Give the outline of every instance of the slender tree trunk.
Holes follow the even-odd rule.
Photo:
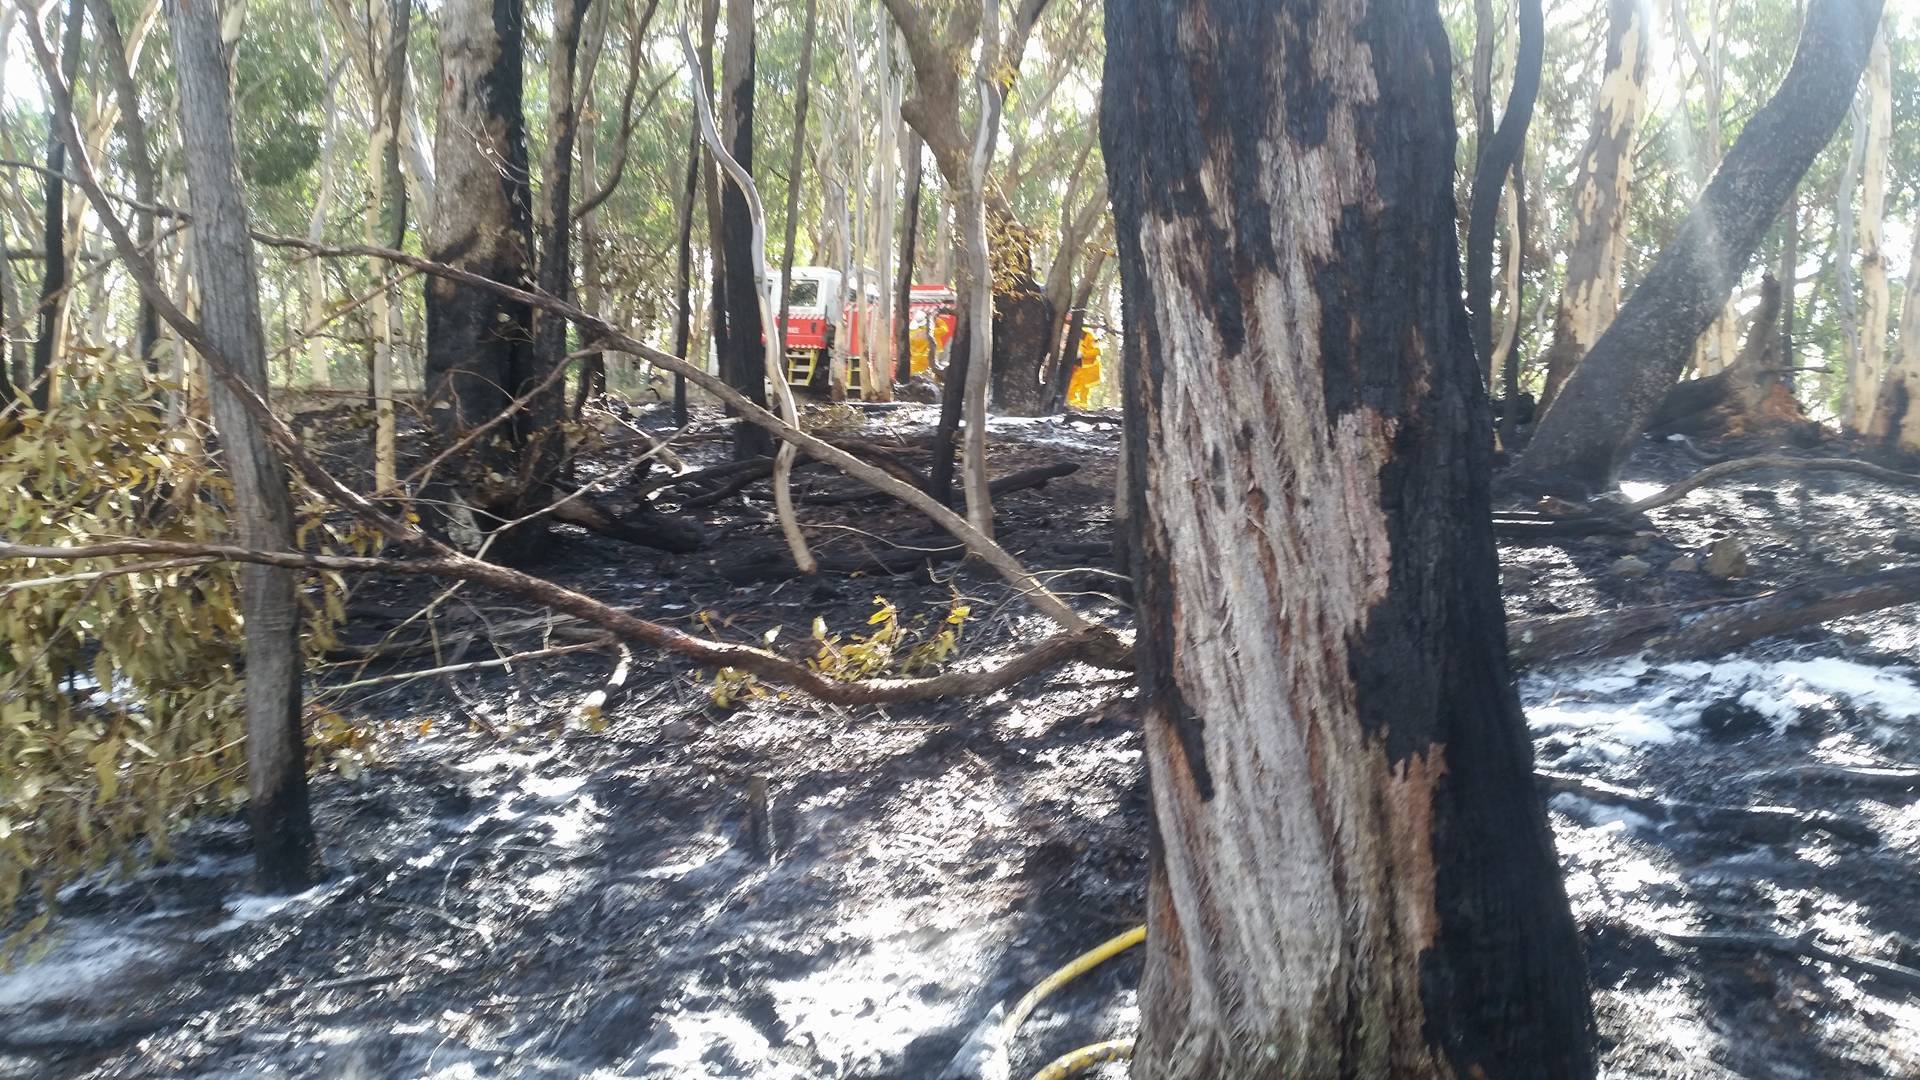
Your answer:
[[[1813,0],[1795,59],[1777,92],[1748,122],[1676,235],[1540,421],[1536,434],[1516,465],[1516,480],[1521,486],[1589,491],[1610,485],[1617,464],[1686,365],[1694,343],[1719,314],[1760,241],[1809,165],[1830,139],[1853,98],[1881,10],[1881,0]]]
[[[1337,0],[1209,5],[1110,0],[1102,120],[1128,322],[1127,431],[1143,721],[1154,819],[1136,1076],[1166,1080],[1319,1077],[1589,1077],[1594,1071],[1585,968],[1542,804],[1531,788],[1532,755],[1508,665],[1489,512],[1490,414],[1461,296],[1453,200],[1449,43],[1431,0]],[[1219,109],[1193,71],[1246,71],[1234,109]]]
[[[1866,432],[1871,425],[1881,378],[1885,370],[1891,305],[1884,246],[1884,222],[1892,113],[1889,51],[1884,28],[1874,38],[1865,79],[1864,95],[1868,116],[1868,137],[1864,158],[1858,224],[1862,294],[1859,347],[1849,371],[1844,424],[1849,431]]]
[[[1650,35],[1645,14],[1637,0],[1608,0],[1609,21],[1605,69],[1573,191],[1575,221],[1573,246],[1567,252],[1566,282],[1559,303],[1541,403],[1545,408],[1610,323],[1618,307],[1632,174],[1632,153],[1646,106]]]
[[[376,25],[370,52],[369,85],[376,88],[376,121],[369,147],[369,166],[373,184],[366,219],[367,233],[376,243],[398,249],[404,246],[407,218],[407,190],[402,168],[401,145],[405,138],[404,97],[409,84],[408,53],[412,0],[389,0],[385,30]],[[398,343],[401,339],[400,310],[386,290],[376,296],[370,308],[372,348],[370,383],[374,414],[374,467],[376,491],[389,491],[397,484],[395,370]],[[371,271],[376,275],[385,274],[387,267],[376,259]]]
[[[1518,0],[1519,43],[1515,74],[1505,113],[1491,137],[1482,144],[1472,189],[1469,216],[1467,262],[1467,299],[1472,318],[1474,346],[1483,371],[1491,378],[1492,332],[1493,253],[1500,199],[1524,145],[1539,86],[1544,48],[1544,33],[1541,0]]]
[[[576,115],[584,113],[588,120],[579,129],[580,189],[591,197],[599,182],[598,138],[599,122],[593,99],[593,70],[604,42],[609,4],[604,2],[592,9],[592,24],[590,28],[592,62],[585,66],[581,77],[585,81]],[[597,216],[591,211],[583,215],[576,214],[581,240],[580,270],[583,304],[588,311],[599,312],[604,302],[599,248],[600,238]],[[571,416],[577,421],[589,403],[604,400],[607,387],[606,353],[596,350],[582,358]]]
[[[1852,110],[1852,131],[1849,155],[1836,189],[1833,208],[1835,227],[1834,287],[1835,307],[1845,341],[1847,372],[1857,364],[1860,344],[1859,314],[1853,261],[1856,252],[1854,196],[1864,165],[1868,136],[1865,100],[1856,100]]]
[[[532,279],[531,200],[522,106],[522,0],[445,0],[439,33],[443,87],[435,141],[436,203],[426,244],[433,258],[508,284]],[[448,444],[502,412],[532,380],[531,318],[527,306],[490,292],[433,277],[425,286],[427,411],[441,441]],[[443,530],[454,544],[472,552],[493,535],[489,554],[511,561],[531,553],[544,535],[544,519],[536,518],[502,536],[496,532],[535,508],[551,477],[544,472],[550,461],[530,447],[531,436],[553,434],[530,425],[531,416],[556,416],[565,391],[555,384],[542,395],[550,400],[515,415],[498,437],[480,440],[455,462],[435,502]]]
[[[785,355],[785,331],[789,314],[791,283],[803,169],[805,162],[805,137],[817,24],[817,0],[807,0],[801,52],[796,82],[795,111],[788,156],[787,185],[776,328],[781,336],[783,362]]]
[[[556,4],[548,60],[546,155],[542,165],[542,189],[545,199],[539,228],[537,283],[542,291],[568,301],[573,296],[572,217],[573,172],[577,124],[575,79],[581,33],[592,0],[560,0]],[[533,361],[521,384],[515,387],[516,396],[526,394],[568,362],[568,322],[559,316],[536,312],[533,316]],[[535,432],[553,432],[565,416],[564,393],[542,394],[526,412]],[[565,448],[555,436],[541,450],[563,458]],[[564,375],[554,383],[564,390]]]
[[[898,316],[894,328],[894,378],[903,383],[911,378],[911,301],[916,259],[922,188],[922,139],[909,128],[905,139],[903,183],[906,199],[901,218],[900,261],[895,289],[895,303]]]
[[[57,133],[60,122],[57,118],[47,140],[43,241],[45,255],[38,332],[34,345],[31,400],[36,408],[44,411],[59,401],[58,376],[52,369],[68,306],[65,294],[69,281],[64,183],[67,149]],[[74,87],[83,40],[83,9],[81,0],[68,0],[61,52],[61,77],[71,92]]]
[[[88,0],[88,9],[96,30],[119,110],[120,131],[126,147],[126,162],[134,183],[135,199],[148,206],[159,200],[158,177],[126,41],[120,33],[110,0]],[[159,321],[151,303],[142,296],[136,303],[134,354],[150,375],[158,375],[157,343],[159,338]],[[143,211],[135,215],[135,238],[143,250],[151,250],[155,234],[153,214]]]
[[[167,0],[184,141],[194,151],[185,157],[196,267],[202,294],[200,318],[210,343],[235,364],[249,390],[264,397],[268,391],[264,336],[246,203],[235,155],[229,59],[220,41],[221,14],[214,5]],[[258,882],[267,891],[297,891],[316,880],[317,852],[308,799],[301,707],[302,660],[298,642],[299,612],[294,573],[284,569],[248,565],[241,570],[246,644],[245,697],[251,824]],[[227,469],[233,480],[241,544],[251,549],[295,550],[293,511],[286,470],[264,430],[243,405],[239,391],[222,379],[211,379],[213,411]]]
[[[1789,194],[1783,220],[1783,238],[1779,278],[1782,295],[1782,307],[1779,326],[1781,371],[1780,380],[1791,391],[1794,384],[1797,351],[1795,346],[1800,214],[1799,209],[1799,187]]]
[[[307,239],[314,244],[324,243],[334,193],[339,127],[339,72],[334,63],[325,33],[319,30],[325,10],[319,0],[312,3],[321,68],[328,74],[320,106],[324,117],[314,206],[308,220]],[[304,350],[309,377],[330,371],[329,352],[321,325],[327,314],[325,267],[321,259],[308,259],[305,266],[306,305],[301,331],[305,338]],[[90,0],[95,3],[110,7],[110,0]]]
[[[1909,259],[1899,331],[1899,352],[1881,385],[1881,394],[1871,430],[1878,437],[1891,440],[1906,452],[1920,450],[1920,215],[1912,226],[1913,248]]]
[[[688,351],[692,342],[692,233],[694,205],[697,200],[701,153],[697,119],[690,137],[678,226],[676,265],[676,307],[673,354],[691,361]],[[688,402],[685,376],[675,374],[673,390],[673,408],[676,427],[688,424]]]
[[[759,300],[753,278],[752,223],[746,199],[736,184],[721,185],[721,229],[718,246],[722,253],[724,292],[722,307],[727,329],[721,356],[721,376],[756,404],[765,407],[768,401]],[[754,0],[726,0],[727,37],[723,48],[720,111],[724,138],[731,156],[751,174],[753,167],[755,44]],[[756,425],[741,423],[734,427],[734,456],[738,460],[773,454],[771,437]]]

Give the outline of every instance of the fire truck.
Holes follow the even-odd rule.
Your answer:
[[[867,320],[879,318],[884,284],[872,270],[857,270],[850,275],[837,269],[822,267],[793,267],[785,331],[785,373],[793,389],[827,396],[832,385],[831,366],[837,353],[846,363],[846,387],[849,398],[865,397],[864,354]],[[908,319],[910,332],[925,333],[929,357],[945,344],[953,331],[954,291],[942,284],[911,285]],[[879,341],[883,355],[891,356],[893,337],[891,331]],[[777,309],[780,284],[777,273],[771,279]]]

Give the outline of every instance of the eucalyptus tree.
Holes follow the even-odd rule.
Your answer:
[[[1490,412],[1462,298],[1455,219],[1448,43],[1430,0],[1202,4],[1109,0],[1101,124],[1125,300],[1131,554],[1141,633],[1136,647],[1154,822],[1136,1075],[1164,1080],[1230,1077],[1591,1077],[1592,1019],[1577,936],[1542,805],[1532,791],[1530,745],[1509,670],[1489,513]],[[1237,72],[1231,109],[1196,72]]]

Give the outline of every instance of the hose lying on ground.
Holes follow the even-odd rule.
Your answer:
[[[1080,955],[1040,982],[1003,1015],[999,1005],[969,1039],[942,1075],[942,1080],[998,1080],[1009,1075],[1006,1048],[1017,1028],[1047,996],[1105,961],[1143,942],[1147,930],[1143,924],[1119,935]],[[1078,1049],[1054,1061],[1039,1073],[1033,1080],[1064,1080],[1098,1064],[1130,1058],[1133,1040],[1116,1040]]]

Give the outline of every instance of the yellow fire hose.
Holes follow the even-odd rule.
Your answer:
[[[1076,958],[1049,976],[1025,995],[1006,1016],[1001,1026],[1001,1044],[1006,1045],[1018,1027],[1044,999],[1069,982],[1109,959],[1143,942],[1147,932],[1143,924],[1115,937]],[[1064,1080],[1103,1063],[1131,1059],[1134,1040],[1126,1039],[1100,1043],[1075,1050],[1057,1059],[1036,1074],[1033,1080]]]

